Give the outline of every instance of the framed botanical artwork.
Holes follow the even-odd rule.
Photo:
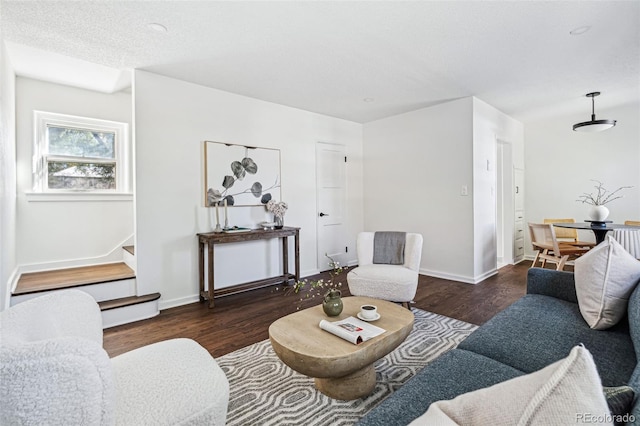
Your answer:
[[[205,162],[204,173],[204,204],[208,207],[224,204],[225,200],[228,206],[253,206],[264,205],[272,199],[281,200],[280,150],[231,144],[218,142],[204,141],[204,158]]]

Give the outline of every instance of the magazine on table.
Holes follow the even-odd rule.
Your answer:
[[[332,322],[325,320],[321,320],[319,324],[320,328],[346,340],[354,344],[358,344],[371,339],[387,331],[351,316],[339,321]]]

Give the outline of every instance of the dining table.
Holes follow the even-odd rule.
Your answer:
[[[590,221],[588,220],[582,223],[553,223],[553,226],[558,227],[575,229],[590,230],[595,234],[596,244],[600,244],[605,238],[607,233],[615,229],[625,228],[634,229],[638,229],[637,226],[613,223],[612,221]]]

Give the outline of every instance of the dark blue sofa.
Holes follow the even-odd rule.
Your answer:
[[[582,317],[578,307],[573,273],[533,268],[528,271],[526,295],[476,330],[456,348],[441,356],[418,373],[402,387],[361,419],[359,426],[382,426],[405,425],[424,413],[433,401],[452,399],[461,394],[496,384],[505,380],[536,371],[567,356],[572,348],[581,343],[591,352],[604,386],[630,385],[637,393],[640,388],[640,368],[637,361],[640,357],[640,284],[630,298],[627,317],[611,329],[600,331],[590,329]],[[636,397],[632,413],[635,418],[633,425],[640,426],[640,403]]]

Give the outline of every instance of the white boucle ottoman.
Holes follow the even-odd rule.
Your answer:
[[[113,367],[116,380],[117,402],[117,425],[224,425],[226,421],[227,408],[229,397],[229,384],[224,373],[207,350],[192,339],[172,339],[143,347],[112,358]]]

